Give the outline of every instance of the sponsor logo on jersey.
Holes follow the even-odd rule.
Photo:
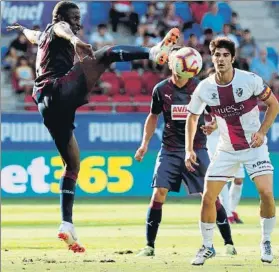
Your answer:
[[[171,105],[171,114],[172,120],[186,120],[187,114],[187,105]]]
[[[224,118],[229,117],[236,116],[240,116],[244,108],[244,105],[242,104],[236,104],[234,105],[230,105],[223,107],[219,107],[214,109],[214,113]]]

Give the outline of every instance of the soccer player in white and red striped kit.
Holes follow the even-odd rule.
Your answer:
[[[271,234],[275,226],[275,204],[273,192],[273,167],[270,161],[266,135],[279,112],[279,104],[271,89],[263,82],[262,78],[253,73],[232,68],[235,57],[235,44],[228,38],[216,38],[209,43],[212,59],[216,72],[202,81],[195,90],[188,108],[189,114],[186,121],[185,138],[185,147],[186,151],[185,164],[189,171],[196,170],[193,166],[197,164],[196,156],[193,146],[193,140],[196,133],[199,116],[204,110],[206,105],[210,106],[215,115],[220,134],[220,143],[207,171],[201,209],[200,228],[203,239],[203,244],[192,263],[194,265],[203,265],[205,261],[215,255],[213,244],[213,236],[216,219],[215,201],[228,179],[234,178],[240,164],[244,165],[251,179],[255,184],[260,196],[260,217],[262,237],[260,245],[261,251],[261,261],[271,263],[273,259],[271,247]],[[268,106],[262,124],[260,120],[257,99],[261,100]]]

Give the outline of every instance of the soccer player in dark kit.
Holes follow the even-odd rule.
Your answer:
[[[191,172],[187,170],[184,163],[185,153],[185,122],[187,114],[187,106],[191,100],[191,96],[199,82],[196,78],[186,79],[180,79],[172,72],[172,76],[157,84],[154,88],[152,96],[151,109],[145,123],[142,144],[136,152],[135,157],[136,161],[141,161],[148,149],[149,142],[153,135],[157,125],[159,114],[163,113],[164,120],[165,124],[163,134],[161,149],[158,154],[155,166],[152,184],[153,192],[148,210],[146,222],[146,233],[147,243],[137,256],[155,256],[154,247],[157,233],[162,216],[162,207],[169,191],[179,192],[182,180],[190,194],[199,194],[203,193],[205,173],[210,162],[206,147],[206,136],[203,132],[204,124],[204,115],[201,115],[198,127],[202,127],[195,136],[194,144],[198,159],[198,165],[195,172]],[[225,243],[227,255],[235,255],[236,251],[233,245],[230,226],[227,219],[226,211],[219,201],[216,201],[217,217],[217,224]],[[176,51],[182,47],[176,46],[171,49],[169,57],[169,68],[172,69],[171,61]]]
[[[66,242],[70,249],[75,252],[84,252],[85,248],[79,242],[76,235],[72,219],[72,212],[74,200],[76,182],[80,166],[80,157],[78,144],[73,133],[74,125],[75,112],[78,107],[88,102],[88,97],[96,82],[104,71],[114,62],[129,61],[137,59],[150,59],[159,64],[164,64],[167,60],[169,51],[179,38],[179,29],[173,29],[168,32],[162,42],[151,48],[138,47],[132,46],[121,46],[105,47],[95,52],[92,51],[91,45],[85,43],[79,39],[76,35],[81,27],[80,16],[80,11],[77,5],[72,2],[60,1],[54,8],[52,15],[52,23],[48,25],[43,32],[29,30],[18,24],[8,27],[7,30],[15,30],[22,31],[30,42],[38,45],[36,65],[36,76],[35,85],[33,91],[33,97],[43,118],[43,122],[48,129],[63,160],[65,168],[64,174],[61,179],[60,187],[61,193],[60,198],[62,217],[62,222],[59,228],[58,237]]]

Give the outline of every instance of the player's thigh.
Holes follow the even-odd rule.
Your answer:
[[[189,194],[195,194],[202,193],[204,188],[204,180],[207,169],[210,163],[209,157],[208,153],[206,149],[197,149],[199,150],[195,150],[197,157],[197,161],[199,165],[196,168],[194,172],[190,172],[187,170],[183,160],[183,171],[182,173],[183,181]]]
[[[205,180],[203,196],[203,202],[206,204],[215,202],[221,192],[223,188],[227,183],[226,181],[218,180]]]
[[[205,179],[208,181],[227,181],[234,178],[237,171],[240,166],[240,164],[238,160],[238,154],[234,152],[227,152],[219,150],[215,152],[214,156],[211,161],[209,167],[208,167]]]
[[[265,175],[272,175],[273,173],[273,167],[270,160],[268,148],[266,144],[263,144],[263,145],[257,148],[252,148],[243,153],[241,157],[242,160],[247,172],[253,181],[255,177]]]
[[[180,156],[177,155],[178,152],[171,152],[163,148],[162,148],[158,154],[155,165],[154,170],[152,185],[153,188],[157,187],[158,188],[165,188],[169,190],[169,191],[173,191],[178,192],[180,188],[182,178],[181,173],[181,160]]]

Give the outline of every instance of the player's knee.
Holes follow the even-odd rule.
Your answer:
[[[215,203],[217,199],[217,197],[214,197],[213,194],[212,194],[208,192],[207,192],[203,194],[202,200],[202,204],[205,205],[215,205]]]
[[[241,178],[235,178],[234,183],[234,184],[238,185],[242,185],[243,181],[243,179]]]
[[[168,192],[169,191],[165,188],[154,188],[154,190],[152,200],[159,202],[164,203],[165,200]]]
[[[262,190],[261,192],[260,190],[260,195],[261,201],[265,202],[266,203],[271,202],[275,201],[274,200],[273,192],[270,190]]]

